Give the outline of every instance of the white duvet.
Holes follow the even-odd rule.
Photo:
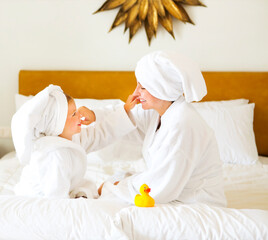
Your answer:
[[[260,210],[240,210],[216,207],[211,207],[202,204],[186,205],[177,203],[173,204],[167,204],[159,205],[154,208],[143,209],[134,207],[130,207],[122,210],[116,215],[116,225],[125,232],[130,239],[150,239],[154,240],[171,239],[241,239],[268,239],[268,212]]]
[[[255,209],[260,200],[247,202],[245,198],[241,200],[244,209],[211,207],[202,204],[186,205],[175,203],[157,205],[153,208],[141,208],[124,204],[124,203],[107,199],[50,199],[19,197],[13,195],[13,187],[19,179],[21,168],[15,156],[11,153],[0,160],[0,239],[95,239],[173,239],[268,239],[268,211]],[[253,166],[241,167],[239,173],[239,167],[230,165],[224,167],[225,189],[229,206],[235,205],[239,208],[238,200],[239,192],[246,194],[246,185],[248,185],[251,192],[258,192],[263,195],[256,198],[264,199],[268,192],[266,188],[268,177],[266,165],[259,163]],[[88,163],[86,177],[99,184],[108,177],[119,171],[140,171],[144,166],[142,160],[124,161],[103,161],[100,154],[91,154]],[[263,201],[261,208],[266,209],[268,203]]]

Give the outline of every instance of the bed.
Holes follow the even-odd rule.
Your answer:
[[[109,201],[104,199],[45,199],[14,196],[13,187],[18,181],[22,169],[14,152],[10,152],[0,160],[0,239],[154,239],[268,239],[268,106],[266,102],[268,98],[268,72],[203,72],[207,84],[208,94],[201,103],[192,103],[213,129],[216,134],[223,163],[224,183],[225,193],[228,204],[227,208],[212,207],[202,204],[192,204],[188,205],[175,202],[164,204],[157,204],[152,208],[141,208],[113,200]],[[49,84],[60,85],[64,91],[74,97],[78,106],[85,105],[93,109],[121,104],[134,89],[136,84],[134,72],[80,71],[32,71],[22,70],[19,74],[19,90],[16,96],[16,108]],[[98,185],[118,171],[141,171],[145,166],[140,154],[141,146],[119,140],[119,141],[99,151],[88,154],[88,161],[86,178],[93,180]]]

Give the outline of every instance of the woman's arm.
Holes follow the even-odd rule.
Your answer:
[[[84,125],[89,125],[94,122],[96,121],[96,116],[95,112],[91,110],[84,106],[83,106],[79,108],[78,111],[81,115],[82,116],[81,121],[82,119],[81,124]],[[129,96],[125,104],[124,105],[124,109],[128,115],[132,108],[133,109],[138,102],[137,97],[138,96],[129,95]],[[103,118],[109,114],[110,112],[115,110],[115,108],[111,108],[113,109],[106,107],[108,108],[102,108],[97,110],[97,112],[101,113],[102,117]]]

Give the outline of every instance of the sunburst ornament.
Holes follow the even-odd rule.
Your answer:
[[[173,32],[173,28],[172,17],[173,17],[185,23],[189,23],[194,24],[187,13],[183,6],[183,5],[202,6],[206,6],[198,0],[108,0],[93,14],[100,12],[117,8],[120,8],[114,21],[111,27],[109,32],[116,27],[125,22],[125,28],[124,32],[129,28],[129,44],[133,37],[138,31],[144,23],[144,25],[149,45],[154,35],[156,37],[158,25],[159,22],[175,40],[175,37]]]

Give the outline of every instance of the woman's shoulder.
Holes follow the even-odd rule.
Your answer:
[[[184,101],[183,103],[177,104],[173,106],[172,110],[167,118],[168,126],[171,128],[177,127],[175,128],[180,129],[182,128],[185,129],[194,130],[198,129],[200,131],[211,131],[210,127],[209,127],[205,121],[195,109],[191,104]]]
[[[188,103],[184,101],[182,102],[174,102],[167,110],[162,117],[162,119],[165,119],[169,120],[174,123],[180,123],[178,122],[188,121],[192,119],[194,121],[197,119],[195,118],[193,118],[196,114],[197,113],[193,107]],[[197,117],[198,120],[199,116],[197,116]]]

